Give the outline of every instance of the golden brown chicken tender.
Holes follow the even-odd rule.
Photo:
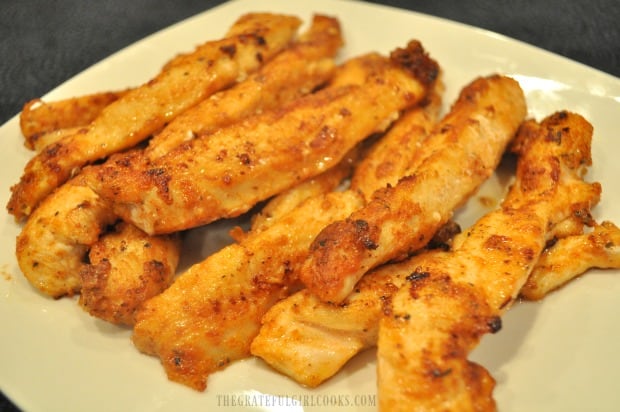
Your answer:
[[[88,186],[84,186],[79,176],[65,184],[45,199],[24,225],[16,241],[16,255],[19,266],[26,279],[36,288],[42,292],[55,298],[78,293],[81,287],[81,280],[79,274],[85,264],[85,257],[91,244],[96,242],[107,226],[115,222],[117,218],[112,212],[108,204],[101,199]]]
[[[585,272],[591,268],[620,268],[620,229],[610,221],[604,221],[594,226],[592,232],[569,236],[559,239],[550,247],[545,250],[520,293],[523,298],[531,300],[538,300]]]
[[[461,205],[494,171],[506,148],[526,115],[525,98],[519,84],[507,76],[493,75],[475,80],[465,87],[449,113],[442,119],[425,142],[437,148],[395,186],[376,192],[373,199],[363,208],[346,219],[327,226],[313,242],[311,253],[301,273],[301,281],[323,301],[341,302],[353,289],[358,280],[369,270],[389,260],[401,257],[426,245],[436,231],[451,218],[454,209]]]
[[[47,147],[28,162],[20,181],[11,188],[12,194],[6,209],[19,220],[27,217],[49,193],[66,181],[85,165],[106,157],[113,153],[130,148],[160,130],[177,115],[214,93],[233,84],[240,78],[255,70],[289,44],[301,22],[297,17],[262,13],[255,13],[239,20],[252,22],[250,31],[245,31],[234,36],[208,42],[160,72],[157,76],[141,86],[131,90],[105,108],[88,126],[76,134],[66,137]]]
[[[250,345],[260,326],[260,319],[272,305],[287,295],[296,284],[296,270],[307,254],[309,242],[320,229],[333,220],[338,219],[361,206],[363,199],[351,191],[345,197],[329,194],[309,199],[282,217],[267,229],[249,235],[240,242],[226,247],[189,268],[163,293],[147,301],[137,314],[133,337],[133,342],[140,351],[159,357],[169,379],[199,390],[204,390],[208,376],[233,361],[250,355]]]
[[[296,98],[311,92],[317,87],[325,83],[333,74],[335,66],[333,58],[343,43],[341,28],[337,19],[321,15],[315,15],[309,28],[292,44],[259,69],[258,72],[230,88],[217,93],[181,114],[150,140],[146,152],[148,158],[153,159],[164,155],[179,144],[241,120],[248,116],[278,107]]]
[[[91,315],[115,324],[133,325],[135,313],[146,300],[164,291],[172,282],[179,260],[181,243],[179,234],[156,236],[149,236],[132,225],[122,222],[117,224],[115,230],[106,234],[89,248],[89,263],[79,273],[81,284],[79,304]]]
[[[255,116],[179,146],[167,155],[149,164],[140,163],[136,165],[120,160],[102,168],[90,185],[100,195],[113,203],[116,214],[151,234],[168,233],[206,224],[217,219],[239,216],[258,203],[334,166],[358,143],[373,133],[385,130],[401,111],[420,102],[433,84],[438,70],[437,64],[426,53],[419,42],[411,42],[406,49],[398,49],[391,58],[373,59],[375,63],[364,85],[352,84],[327,88],[296,100],[283,108]]]
[[[69,129],[76,133],[78,127],[86,126],[96,118],[104,108],[121,97],[127,90],[119,91],[104,92],[75,97],[56,101],[44,101],[40,99],[34,99],[26,103],[20,113],[20,128],[25,139],[25,146],[31,149],[40,150],[47,144],[40,139],[46,135],[64,129]]]
[[[496,406],[492,396],[494,380],[485,369],[467,360],[468,354],[478,343],[483,334],[501,329],[501,314],[511,306],[543,251],[554,225],[571,216],[578,210],[588,210],[599,201],[600,185],[582,181],[581,167],[590,163],[590,142],[592,130],[588,122],[577,114],[561,112],[548,117],[538,127],[530,123],[521,129],[520,137],[525,136],[520,149],[515,183],[499,209],[486,215],[454,241],[454,250],[449,253],[433,255],[426,261],[421,261],[408,278],[408,283],[392,296],[391,304],[380,321],[378,345],[378,385],[380,409],[388,411],[403,410],[495,410]]]

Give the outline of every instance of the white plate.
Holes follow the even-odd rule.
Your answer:
[[[130,342],[130,331],[105,324],[83,313],[72,299],[52,300],[37,293],[21,275],[14,257],[14,240],[20,229],[5,212],[1,220],[0,281],[0,326],[3,332],[0,347],[0,386],[21,407],[29,411],[96,411],[100,410],[151,411],[210,410],[220,406],[239,411],[239,403],[257,404],[256,410],[278,410],[296,404],[295,410],[376,410],[374,356],[371,350],[355,359],[343,372],[317,390],[308,390],[275,373],[255,359],[239,362],[211,377],[206,392],[199,393],[168,381],[157,359],[139,354]],[[620,107],[620,79],[490,32],[410,12],[353,1],[315,0],[296,1],[280,0],[261,1],[238,0],[207,11],[137,43],[98,64],[49,93],[51,99],[140,84],[150,78],[170,56],[193,48],[198,42],[219,37],[240,14],[252,10],[294,13],[308,21],[313,11],[339,16],[347,42],[342,58],[374,50],[386,53],[413,38],[419,39],[444,68],[447,85],[446,103],[450,103],[460,88],[476,76],[499,72],[515,76],[527,92],[530,114],[538,119],[560,109],[574,110],[586,116],[596,127],[593,148],[594,166],[589,177],[602,183],[605,192],[595,216],[620,222],[620,192],[617,181],[620,172],[618,130]],[[620,309],[620,279],[617,271],[593,271],[537,304],[518,304],[505,315],[503,331],[485,338],[472,357],[489,369],[497,381],[495,396],[501,411],[553,411],[614,410],[620,403],[620,358],[616,354],[620,333],[616,317]],[[16,117],[0,128],[2,181],[0,199],[3,206],[8,202],[10,184],[17,182],[31,153],[24,149]],[[483,211],[473,206],[463,216],[468,222]],[[198,236],[194,236],[196,247],[205,252]]]

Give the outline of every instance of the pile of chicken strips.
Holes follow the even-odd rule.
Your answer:
[[[525,96],[518,82],[498,72],[472,79],[453,102],[443,102],[442,67],[420,41],[406,38],[387,55],[371,52],[341,61],[337,56],[345,41],[338,19],[316,14],[304,27],[297,16],[250,12],[233,23],[223,37],[203,43],[189,53],[173,56],[155,77],[136,87],[48,102],[36,99],[26,104],[19,118],[26,146],[34,151],[19,182],[13,185],[7,209],[23,226],[16,242],[16,256],[23,275],[37,289],[53,298],[79,295],[79,305],[94,317],[133,328],[132,342],[139,351],[158,357],[170,380],[205,391],[208,376],[236,360],[255,356],[302,385],[312,388],[331,378],[360,351],[376,346],[378,394],[380,410],[495,410],[493,376],[467,358],[484,334],[501,330],[503,313],[518,299],[538,300],[590,268],[620,268],[620,230],[610,221],[595,221],[591,212],[602,196],[600,184],[583,180],[591,162],[592,125],[579,114],[560,110],[543,119],[528,119]],[[180,271],[179,260],[188,230],[238,216],[248,216],[248,226],[232,228],[228,245]],[[460,227],[452,217],[507,158],[514,159],[511,182],[499,204],[470,227]]]

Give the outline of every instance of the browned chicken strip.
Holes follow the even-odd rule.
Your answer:
[[[444,87],[438,80],[422,108],[417,106],[410,109],[399,118],[385,134],[361,143],[357,146],[336,166],[275,196],[260,211],[252,217],[252,231],[262,230],[267,227],[308,198],[336,190],[339,186],[345,189],[344,178],[349,176],[351,172],[355,170],[352,180],[348,185],[348,189],[360,191],[367,201],[374,190],[396,182],[408,167],[411,155],[427,135],[432,122],[436,121],[441,105],[441,93]],[[331,85],[352,83],[363,84],[364,80],[363,74],[371,64],[364,59],[352,59],[344,64],[349,67],[331,80]],[[235,235],[244,235],[235,230]],[[403,151],[403,144],[408,148]]]
[[[309,199],[266,229],[254,235],[250,234],[239,243],[235,243],[217,252],[179,276],[175,282],[163,293],[149,300],[137,314],[133,337],[133,342],[140,351],[159,357],[169,378],[198,390],[205,390],[208,375],[235,360],[249,356],[251,341],[258,332],[261,317],[273,304],[287,295],[296,282],[296,271],[306,255],[310,241],[319,230],[330,222],[345,216],[363,203],[361,197],[352,191],[343,196],[340,192],[337,197],[332,194]]]
[[[37,152],[40,152],[46,148],[46,147],[63,139],[85,131],[84,126],[75,126],[77,127],[65,128],[43,133],[37,136],[36,140],[32,140],[32,147],[28,147],[33,149]]]
[[[412,174],[401,179],[396,186],[376,192],[372,201],[346,219],[327,226],[313,242],[310,255],[301,272],[301,281],[323,301],[341,302],[354,288],[356,283],[367,271],[380,264],[423,247],[438,229],[450,219],[454,210],[478,188],[493,172],[506,148],[526,114],[525,99],[517,81],[504,76],[495,75],[477,79],[464,88],[451,110],[439,123],[427,140],[439,148],[421,162]]]
[[[380,273],[375,276],[364,278],[353,293],[340,306],[322,302],[306,288],[284,299],[269,310],[263,319],[261,328],[251,347],[252,354],[260,357],[273,367],[304,385],[314,387],[333,375],[353,356],[366,347],[375,346],[381,302],[379,297],[388,293],[395,286],[382,282]],[[351,190],[361,192],[368,200],[374,191],[396,182],[409,168],[421,148],[418,144],[426,138],[433,123],[438,117],[441,104],[440,88],[435,88],[430,105],[414,108],[397,120],[387,132],[373,143],[363,159],[355,168],[351,181]],[[402,150],[405,145],[409,150]]]
[[[589,123],[579,115],[561,111],[547,118],[539,125],[532,122],[525,124],[519,136],[521,141],[516,180],[501,208],[484,216],[455,242],[453,252],[434,256],[427,262],[422,262],[408,278],[408,283],[392,296],[390,309],[384,313],[380,323],[378,345],[378,388],[380,409],[387,411],[405,410],[410,411],[446,410],[483,411],[497,409],[492,396],[494,380],[484,368],[469,361],[467,357],[483,334],[500,330],[501,315],[514,301],[537,261],[552,233],[553,226],[566,218],[589,211],[599,200],[601,185],[585,183],[582,179],[581,168],[590,164],[590,143],[592,129]]]
[[[176,281],[170,289],[147,303],[144,310],[139,313],[133,341],[140,350],[159,356],[170,378],[201,390],[209,374],[233,360],[249,355],[249,347],[260,326],[260,318],[269,307],[288,293],[288,288],[295,283],[296,268],[307,254],[309,242],[324,225],[362,206],[364,200],[354,191],[321,194],[326,190],[334,188],[348,172],[355,161],[357,150],[353,149],[337,166],[281,195],[267,205],[262,215],[254,221],[250,232],[238,239],[239,243],[226,248],[193,267]],[[188,295],[183,290],[195,290],[198,295]],[[282,276],[282,258],[286,262],[284,270],[287,276]],[[206,316],[213,319],[206,324],[201,318]],[[209,333],[195,333],[208,327]],[[222,271],[229,274],[225,278],[219,278]]]
[[[310,92],[327,81],[333,73],[335,65],[333,58],[343,43],[341,29],[337,19],[321,15],[315,15],[309,29],[291,46],[265,64],[256,74],[232,87],[217,93],[177,117],[158,134],[151,139],[145,153],[151,159],[160,157],[181,143],[238,121],[253,114],[279,107],[285,103]]]
[[[334,65],[329,57],[333,57],[343,42],[339,23],[337,19],[321,15],[315,15],[309,30],[301,36],[291,50],[286,50],[267,62],[261,71],[235,86],[230,90],[219,92],[178,116],[149,142],[148,154],[150,158],[159,157],[181,142],[236,121],[255,112],[275,107],[300,95],[308,93],[326,81],[332,72]],[[40,99],[33,99],[26,104],[20,114],[20,125],[28,148],[39,151],[49,144],[59,140],[63,137],[76,133],[95,119],[105,107],[125,94],[127,90],[104,92],[47,102]]]
[[[412,41],[406,49],[398,49],[370,74],[363,86],[354,84],[327,88],[299,99],[281,109],[254,116],[201,138],[191,140],[146,167],[117,164],[102,168],[97,180],[91,182],[92,189],[114,204],[114,211],[149,234],[168,233],[205,224],[221,218],[239,216],[257,203],[285,190],[334,166],[359,142],[371,134],[385,129],[401,111],[416,104],[424,98],[438,71],[437,65],[425,52],[419,42]]]
[[[133,324],[133,312],[143,301],[160,292],[169,285],[175,273],[179,258],[180,248],[178,235],[149,236],[130,224],[119,224],[119,232],[107,230],[117,219],[109,205],[103,201],[87,186],[83,185],[83,176],[79,175],[48,196],[28,220],[17,238],[16,255],[19,266],[26,279],[37,289],[54,298],[81,293],[80,302],[89,313],[112,323]]]
[[[359,353],[376,345],[380,320],[384,312],[390,310],[391,297],[398,289],[407,283],[407,278],[432,260],[445,258],[449,253],[441,250],[424,251],[404,261],[383,265],[365,275],[356,286],[355,290],[339,305],[323,302],[306,289],[295,293],[274,305],[263,318],[263,324],[251,347],[252,354],[260,357],[275,369],[305,386],[314,387],[335,375],[349,360]],[[602,222],[592,233],[572,236],[559,241],[544,251],[520,293],[525,299],[541,299],[548,293],[591,268],[619,268],[620,264],[618,257],[619,229],[610,222]],[[443,237],[438,243],[448,245]],[[465,240],[465,236],[460,236],[459,241]]]
[[[383,265],[371,271],[362,278],[353,292],[340,305],[322,301],[307,289],[295,293],[274,305],[263,317],[260,331],[253,341],[251,347],[252,354],[261,358],[276,370],[288,376],[304,386],[316,387],[334,375],[352,358],[363,350],[376,346],[380,319],[392,296],[406,281],[407,276],[411,274],[418,265],[417,258],[413,257],[404,261]],[[446,253],[439,251],[427,252],[428,253]]]
[[[99,198],[89,187],[82,184],[81,177],[79,176],[65,184],[46,198],[26,222],[16,241],[16,256],[20,269],[28,281],[40,291],[55,298],[78,293],[81,287],[80,272],[85,265],[85,257],[91,244],[96,242],[107,226],[115,222],[117,218],[112,212],[108,204]]]
[[[591,268],[620,268],[620,229],[610,221],[604,221],[599,225],[595,225],[593,232],[565,237],[560,239],[544,251],[527,281],[520,291],[521,296],[529,300],[539,300],[552,291],[558,289],[571,280],[584,273]]]
[[[115,324],[133,325],[135,313],[143,302],[165,290],[172,282],[179,260],[181,242],[178,234],[157,236],[149,236],[132,225],[120,221],[113,232],[107,233],[89,248],[89,262],[79,273],[81,284],[79,304],[91,315]]]
[[[361,191],[369,202],[375,191],[390,186],[395,186],[402,177],[406,175],[407,171],[417,166],[414,162],[431,130],[436,124],[441,110],[443,86],[442,82],[436,81],[435,89],[430,92],[422,107],[416,107],[409,109],[375,145],[371,146],[369,151],[355,168],[355,173],[351,182],[351,189]]]
[[[128,91],[119,91],[96,93],[62,100],[46,102],[41,99],[34,99],[26,103],[20,113],[20,127],[25,140],[25,147],[40,150],[43,145],[39,140],[43,135],[63,129],[71,129],[88,125],[99,115],[104,108],[124,95]]]
[[[281,193],[269,200],[261,210],[252,216],[251,223],[251,232],[256,233],[266,229],[279,220],[280,218],[296,208],[306,200],[313,197],[318,196],[337,190],[351,174],[359,156],[360,150],[356,147],[347,155],[342,160],[339,164],[332,168]]]
[[[235,36],[209,42],[177,63],[172,65],[145,84],[128,92],[105,108],[82,132],[66,137],[46,148],[28,163],[19,182],[11,188],[12,194],[7,206],[8,211],[18,219],[28,216],[48,194],[71,177],[84,165],[106,157],[111,154],[131,147],[160,130],[177,115],[214,93],[233,84],[240,78],[255,70],[289,44],[300,24],[300,19],[291,16],[256,13],[245,17],[253,22],[251,31],[245,31]]]

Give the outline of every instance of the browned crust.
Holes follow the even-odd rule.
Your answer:
[[[378,191],[367,205],[343,221],[337,222],[325,228],[313,243],[310,255],[301,273],[301,279],[307,287],[324,301],[340,302],[350,293],[357,281],[370,269],[389,260],[399,258],[426,245],[436,231],[449,220],[454,209],[459,206],[492,174],[508,144],[516,132],[526,113],[524,96],[517,82],[504,76],[493,75],[486,78],[478,78],[465,87],[450,112],[439,123],[421,150],[429,150],[419,165],[395,185]]]
[[[315,176],[338,163],[354,146],[371,134],[385,130],[401,111],[416,104],[425,98],[428,88],[401,68],[394,65],[384,57],[381,64],[370,65],[365,84],[346,84],[326,88],[296,100],[281,108],[253,117],[180,145],[167,155],[154,161],[145,168],[125,168],[120,172],[114,168],[103,167],[91,185],[95,191],[115,204],[115,211],[124,219],[130,221],[148,233],[167,233],[206,224],[217,219],[236,216],[248,210],[258,202],[283,191],[302,181]]]
[[[29,216],[44,198],[78,172],[84,166],[120,151],[129,149],[163,128],[165,124],[180,113],[216,92],[235,83],[240,76],[244,76],[260,67],[265,61],[285,48],[293,37],[301,22],[297,17],[281,15],[259,14],[253,16],[258,24],[250,31],[228,38],[207,42],[189,54],[169,65],[156,76],[141,86],[131,90],[109,105],[85,128],[85,132],[67,136],[44,149],[28,162],[19,182],[11,187],[11,197],[7,205],[7,211],[19,221]],[[205,72],[210,72],[212,76],[204,76]]]
[[[115,324],[133,325],[135,313],[146,300],[162,292],[170,285],[175,274],[180,252],[180,239],[178,235],[162,236],[155,237],[147,235],[131,225],[120,222],[113,231],[104,235],[100,240],[91,246],[89,254],[89,262],[79,273],[82,285],[79,303],[91,315]]]
[[[124,95],[128,91],[124,90],[97,93],[55,101],[44,101],[38,98],[27,102],[20,113],[20,128],[25,139],[25,146],[34,150],[38,145],[38,140],[45,134],[59,130],[87,125],[97,117],[104,108]]]

